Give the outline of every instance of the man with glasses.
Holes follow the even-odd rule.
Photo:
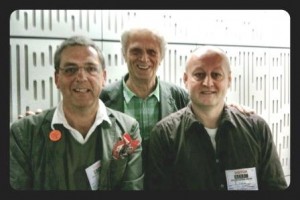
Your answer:
[[[75,36],[65,40],[57,50],[54,57],[55,67],[55,83],[63,97],[61,102],[54,108],[48,109],[37,115],[28,116],[18,120],[11,125],[10,142],[10,185],[17,190],[143,190],[142,152],[141,139],[138,122],[133,118],[122,113],[106,107],[99,97],[106,80],[106,72],[103,54],[93,41],[83,36]]]

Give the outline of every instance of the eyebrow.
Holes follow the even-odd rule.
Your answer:
[[[74,65],[78,65],[76,63],[72,62],[67,62],[63,64],[63,66]]]
[[[65,62],[63,66],[74,65],[78,66],[78,64],[74,62],[66,62],[66,64]],[[97,65],[97,63],[89,61],[85,63],[83,64],[85,65]],[[100,62],[99,64],[101,64]]]
[[[139,47],[134,47],[129,49],[131,51],[141,51],[143,49]]]

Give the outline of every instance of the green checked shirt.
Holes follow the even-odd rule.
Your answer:
[[[124,104],[124,112],[129,115],[133,117],[139,122],[140,128],[140,133],[143,140],[148,139],[151,131],[155,124],[158,122],[159,118],[159,100],[160,102],[159,93],[159,81],[157,78],[157,84],[155,90],[145,99],[140,98],[135,95],[127,86],[123,78],[123,88],[124,86],[123,94],[125,99]]]

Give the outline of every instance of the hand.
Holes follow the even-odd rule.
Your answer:
[[[28,111],[26,111],[25,116],[34,115],[38,114],[42,112],[42,109],[38,109],[34,112],[30,110]],[[18,115],[18,119],[20,119],[24,117],[24,115],[20,114]]]
[[[236,103],[229,103],[228,106],[231,106],[236,108],[241,112],[244,114],[248,115],[253,114],[255,114],[255,110],[251,108],[244,105],[240,105]]]

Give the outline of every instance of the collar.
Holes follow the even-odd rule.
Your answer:
[[[236,112],[235,109],[235,108],[230,107],[225,104],[223,111],[221,115],[221,119],[219,124],[218,127],[222,126],[226,124],[230,124],[235,127],[237,127],[237,125],[234,119],[233,113]],[[189,121],[189,126],[192,126],[196,124],[199,124],[204,127],[202,122],[198,120],[197,119],[192,110],[191,105],[191,101],[187,106],[185,113],[187,114],[185,114],[187,121],[188,123]]]
[[[90,136],[94,131],[98,125],[99,125],[104,121],[108,122],[111,126],[111,121],[108,116],[105,104],[99,98],[99,105],[95,120],[93,124],[85,138],[82,137],[82,136],[77,130],[70,126],[65,117],[63,110],[63,102],[61,101],[58,105],[54,112],[53,119],[52,117],[51,127],[53,131],[54,129],[54,124],[61,124],[71,132],[71,133],[78,142],[82,143],[82,144],[86,142]]]
[[[128,79],[128,74],[125,76],[124,77],[122,82],[124,90],[123,91],[124,98],[126,103],[129,103],[131,99],[135,96],[137,97],[135,93],[134,93],[128,88],[126,84],[126,80]],[[156,76],[156,85],[155,89],[148,97],[148,98],[152,96],[155,96],[156,97],[158,102],[160,101],[160,94],[159,96],[160,90],[160,86],[159,88],[160,82],[159,80]]]

